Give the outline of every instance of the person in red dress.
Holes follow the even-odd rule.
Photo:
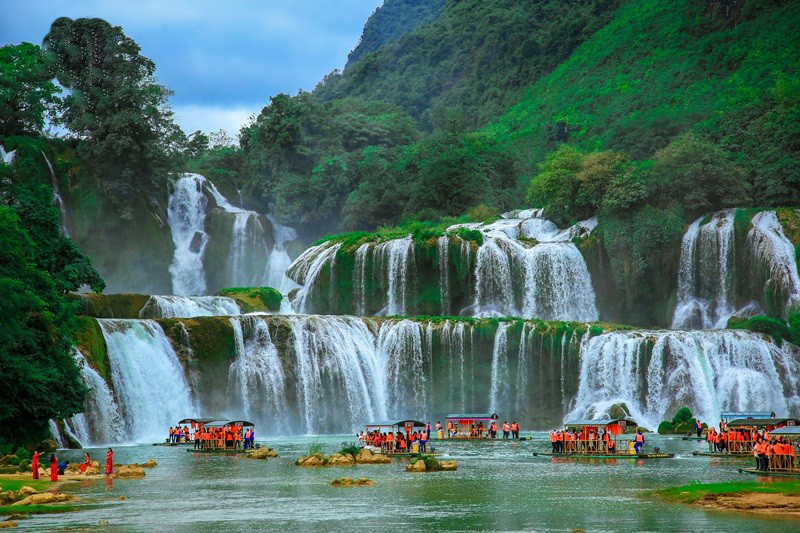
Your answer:
[[[31,463],[33,479],[38,480],[39,478],[39,457],[46,452],[42,452],[36,451],[32,456],[32,461]]]
[[[58,462],[56,456],[53,454],[51,454],[50,459],[50,474],[51,482],[58,482]]]
[[[107,454],[106,457],[106,469],[105,471],[106,475],[111,475],[113,472],[113,452],[111,448],[108,448]]]

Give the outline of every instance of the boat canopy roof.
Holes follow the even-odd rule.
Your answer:
[[[231,422],[226,419],[222,420],[216,420],[205,424],[206,427],[223,427],[231,424]]]
[[[499,419],[498,414],[488,413],[480,413],[476,414],[474,413],[472,414],[450,414],[446,416],[446,419],[472,420],[495,420]]]
[[[389,427],[400,426],[405,427],[406,425],[410,425],[413,427],[426,427],[426,424],[420,421],[412,419],[403,419],[398,421],[396,420],[383,420],[372,422],[366,424],[367,427]]]
[[[186,418],[178,422],[178,424],[196,423],[203,424],[207,424],[211,422],[224,420],[217,418],[199,417],[194,418]]]
[[[800,426],[786,426],[770,431],[771,435],[781,435],[800,436]]]
[[[227,421],[227,424],[232,425],[245,426],[254,427],[254,423],[244,420],[235,420],[231,421]]]
[[[794,426],[800,424],[800,420],[792,418],[747,418],[745,419],[739,419],[733,420],[728,423],[728,427],[765,427],[769,426],[773,427],[778,426]]]
[[[721,418],[727,422],[727,421],[752,418],[753,419],[763,419],[772,417],[770,412],[743,412],[725,411],[721,411]]]
[[[597,427],[605,427],[609,425],[616,424],[624,427],[631,426],[637,426],[637,424],[634,420],[626,418],[620,418],[618,419],[578,419],[565,422],[565,427],[568,428]]]

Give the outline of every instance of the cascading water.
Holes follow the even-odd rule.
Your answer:
[[[0,145],[0,160],[5,164],[9,165],[13,165],[15,159],[16,153],[16,149],[9,152],[6,151],[4,145]]]
[[[62,197],[54,169],[49,159],[45,153],[41,151],[49,170],[51,178],[51,184],[53,189],[54,201],[59,210],[59,215],[62,231],[65,236],[69,236],[69,230],[67,224],[67,212],[65,204]]]
[[[259,428],[269,434],[282,434],[291,430],[290,413],[286,398],[286,380],[278,351],[272,340],[267,323],[262,317],[230,318],[233,327],[236,352],[236,361],[229,367],[228,382],[228,394],[233,401],[228,415],[233,418],[243,416],[257,423]],[[243,326],[247,326],[248,334],[245,338]]]
[[[510,323],[500,323],[495,335],[492,359],[491,372],[491,385],[489,403],[489,411],[496,414],[500,406],[507,406],[510,402],[510,376],[507,331]]]
[[[274,246],[269,256],[266,267],[265,284],[278,290],[285,295],[291,290],[300,287],[286,276],[286,271],[291,264],[291,260],[285,246],[285,244],[298,238],[297,231],[293,228],[279,224],[269,213],[267,216],[273,228],[273,234]],[[284,301],[288,306],[288,300],[284,299]],[[291,309],[289,305],[287,311]]]
[[[733,210],[726,210],[713,214],[707,222],[703,224],[703,216],[690,225],[682,240],[678,282],[678,302],[674,313],[672,325],[672,329],[707,329],[724,327],[728,320],[735,312],[735,297],[733,293],[733,280],[735,276],[734,235]]]
[[[123,422],[120,440],[137,442],[163,440],[167,429],[180,419],[198,414],[190,392],[190,388],[181,363],[174,349],[158,323],[151,320],[98,319],[106,343],[110,375],[113,384],[114,394]]]
[[[203,256],[210,237],[205,231],[206,210],[208,201],[203,191],[205,178],[196,174],[185,174],[175,182],[174,189],[168,200],[168,220],[175,249],[172,263],[169,270],[172,276],[173,293],[181,296],[202,295],[206,290],[206,280],[203,262]]]
[[[758,270],[761,270],[759,281],[765,280],[763,294],[774,293],[776,300],[785,315],[786,310],[800,306],[800,279],[793,245],[784,234],[782,227],[774,211],[763,211],[756,214],[752,220],[752,227],[748,234],[747,243]]]
[[[364,320],[353,317],[290,316],[296,372],[297,393],[300,410],[299,416],[303,423],[303,432],[310,434],[329,433],[361,427],[368,420],[385,419],[387,415],[387,399],[384,361],[380,358],[374,337]]]
[[[221,316],[238,315],[242,312],[233,298],[214,296],[197,296],[193,297],[166,295],[152,295],[138,314],[142,318],[188,318],[200,316]]]
[[[410,290],[410,277],[414,259],[413,250],[413,243],[410,237],[401,239],[395,239],[379,244],[375,248],[376,263],[382,271],[380,278],[383,283],[383,287],[386,292],[386,307],[378,314],[390,316],[406,314],[406,305]]]
[[[89,390],[84,411],[65,421],[65,429],[83,446],[97,446],[105,444],[116,443],[125,440],[127,433],[115,399],[105,380],[93,369],[80,351],[75,349],[75,357],[80,367],[83,381]]]
[[[442,236],[437,239],[437,247],[440,291],[441,301],[441,314],[447,316],[451,314],[450,303],[449,259],[449,246],[450,240],[448,236]]]
[[[702,420],[717,421],[721,410],[742,411],[772,411],[784,416],[800,408],[800,382],[800,349],[788,342],[779,347],[757,334],[740,331],[664,332],[666,331],[609,333],[591,338],[581,350],[580,384],[574,408],[568,416],[578,418],[603,417],[612,405],[625,402],[634,420],[647,427],[654,428],[682,405],[688,405]]]

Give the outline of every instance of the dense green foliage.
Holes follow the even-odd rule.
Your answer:
[[[388,42],[376,50],[365,54],[355,63],[350,62],[343,72],[330,74],[314,92],[322,99],[357,97],[388,101],[399,105],[418,120],[426,130],[432,126],[432,111],[438,108],[455,108],[461,111],[470,126],[485,124],[518,100],[525,87],[557,66],[582,42],[610,20],[620,2],[616,0],[581,0],[566,3],[558,0],[463,0],[447,2],[443,11],[435,20]]]
[[[47,59],[51,61],[57,78],[61,85],[69,89],[69,94],[64,98],[60,120],[71,131],[84,140],[77,148],[78,155],[102,180],[103,188],[124,219],[132,219],[134,210],[131,205],[134,199],[154,187],[161,188],[168,174],[179,166],[177,149],[186,139],[174,122],[167,102],[170,92],[154,80],[154,62],[139,54],[140,48],[134,40],[126,36],[120,27],[114,27],[100,19],[71,19],[63,17],[54,21],[44,43]]]
[[[800,35],[795,29],[800,19],[800,6],[797,2],[748,0],[726,5],[725,10],[712,0],[683,0],[676,2],[633,0],[622,5],[611,22],[585,41],[567,60],[531,86],[524,98],[488,129],[502,138],[529,148],[533,162],[541,161],[565,139],[586,150],[617,150],[636,160],[647,159],[681,133],[692,130],[715,143],[745,171],[755,205],[795,205],[800,203],[800,177],[797,139],[800,72]]]
[[[19,176],[25,167],[0,166],[2,177],[0,216],[0,387],[5,393],[0,397],[0,441],[26,442],[47,437],[47,420],[64,418],[81,411],[86,390],[81,380],[79,370],[72,356],[69,335],[74,323],[74,306],[64,298],[65,291],[75,291],[86,283],[102,291],[103,283],[88,261],[60,231],[58,212],[52,204],[52,193],[44,187],[30,183]]]
[[[271,311],[279,311],[283,297],[279,291],[271,287],[236,287],[234,288],[226,288],[221,290],[216,293],[218,296],[245,297],[252,300],[259,300],[262,306]],[[250,310],[243,310],[243,312],[250,312]]]
[[[433,21],[441,12],[445,5],[445,0],[386,0],[373,13],[366,22],[357,46],[349,53],[347,65],[355,63],[366,54],[375,51],[388,42],[416,29],[423,24]]]
[[[8,46],[0,47],[0,117],[0,136],[28,133],[37,134],[43,130],[46,117],[54,108],[59,90],[52,81],[52,73],[46,64],[38,46],[28,43],[23,43],[17,46]]]
[[[786,321],[779,317],[774,317],[759,315],[748,318],[732,317],[728,320],[727,328],[732,329],[741,329],[770,335],[779,347],[784,339],[800,346],[800,310],[789,311]]]

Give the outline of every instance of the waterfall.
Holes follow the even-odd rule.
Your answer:
[[[368,314],[367,269],[367,264],[370,248],[369,242],[360,245],[355,254],[354,261],[354,298],[355,314],[358,316],[364,316]]]
[[[235,300],[229,297],[209,296],[197,296],[193,297],[166,295],[152,295],[139,313],[140,318],[188,318],[200,316],[221,316],[238,315],[242,312]]]
[[[787,309],[800,306],[800,279],[793,245],[784,234],[780,223],[774,211],[763,211],[756,214],[752,220],[752,227],[747,236],[747,244],[756,263],[764,272],[764,294],[774,292],[784,314]]]
[[[65,204],[62,197],[54,169],[47,155],[42,151],[41,151],[49,170],[51,178],[51,184],[53,189],[54,201],[59,210],[59,215],[62,231],[65,236],[69,236],[69,232],[67,224],[67,212]]]
[[[413,252],[413,243],[411,237],[400,239],[393,239],[375,246],[376,263],[382,268],[381,278],[387,297],[386,307],[377,314],[388,316],[406,315],[407,302],[411,294],[409,277],[413,268],[414,257]]]
[[[302,313],[312,312],[310,301],[314,293],[318,289],[317,285],[330,261],[332,261],[341,246],[338,242],[334,245],[331,241],[309,248],[298,257],[287,272],[298,283],[302,285],[295,297],[296,303],[295,308]]]
[[[446,316],[450,314],[450,293],[449,270],[449,236],[442,236],[437,239],[437,248],[440,292],[440,296],[441,304],[440,303],[441,314]]]
[[[65,420],[65,429],[83,446],[99,446],[105,444],[121,442],[126,435],[125,426],[112,392],[103,378],[93,369],[80,351],[75,348],[74,355],[80,367],[83,381],[89,390],[83,412]]]
[[[492,356],[491,373],[491,384],[489,402],[489,413],[497,413],[500,406],[508,406],[510,401],[510,374],[508,356],[508,346],[507,333],[510,323],[505,322],[499,324],[494,339],[494,344]]]
[[[678,331],[628,332],[608,333],[591,338],[581,350],[580,382],[574,408],[567,418],[603,417],[613,404],[625,402],[638,424],[654,429],[661,420],[669,418],[681,405],[688,405],[701,420],[713,422],[719,419],[720,411],[774,411],[780,415],[787,415],[800,409],[800,348],[789,343],[778,347],[759,334],[728,330],[687,332]]]
[[[674,313],[672,329],[708,329],[725,327],[727,321],[735,312],[735,296],[733,292],[733,282],[735,275],[733,210],[726,210],[713,214],[704,225],[702,216],[690,225],[682,240],[678,280],[678,302]]]
[[[475,262],[476,278],[476,296],[473,314],[477,316],[515,316],[521,314],[515,309],[512,277],[512,270],[509,255],[499,245],[500,241],[496,239],[488,239],[478,250]]]
[[[387,417],[387,400],[384,362],[380,360],[374,337],[364,320],[352,317],[291,316],[287,317],[292,327],[293,345],[295,360],[298,401],[304,432],[310,434],[329,433],[361,427],[367,420],[383,419]]]
[[[378,352],[385,368],[385,389],[387,393],[387,412],[395,416],[414,416],[421,417],[427,414],[426,397],[426,377],[422,338],[423,330],[419,323],[408,320],[397,322],[387,322],[381,325],[377,340]]]
[[[285,296],[290,290],[300,287],[285,274],[291,263],[291,260],[285,247],[285,244],[298,238],[297,231],[293,228],[279,224],[270,214],[266,215],[272,226],[274,246],[267,262],[266,271],[265,284],[278,290]],[[288,300],[284,297],[284,301],[288,306]]]
[[[236,353],[236,359],[229,369],[228,380],[228,392],[231,399],[229,417],[243,416],[254,422],[268,434],[281,434],[290,430],[291,424],[286,396],[285,376],[278,351],[272,340],[267,322],[261,317],[250,316],[230,319],[233,328]],[[248,329],[248,336],[244,336],[243,323]]]
[[[59,429],[56,421],[51,418],[48,422],[50,431],[52,435],[58,449],[62,449],[67,447],[67,444],[64,439]],[[0,154],[1,155],[5,154]]]
[[[16,149],[6,153],[5,147],[0,143],[0,160],[5,164],[9,165],[13,165],[16,155]]]
[[[164,440],[168,428],[184,417],[197,415],[197,410],[191,396],[189,384],[178,356],[161,328],[154,320],[144,320],[99,319],[99,323],[106,343],[109,368],[119,412],[123,420],[122,440],[136,442]]]
[[[184,296],[205,294],[206,282],[203,260],[203,256],[210,237],[205,231],[206,210],[208,201],[203,191],[204,178],[196,174],[185,174],[176,181],[168,202],[168,220],[175,249],[172,263],[169,269],[172,276],[173,293]]]
[[[562,242],[541,243],[525,251],[525,282],[523,301],[522,316],[551,320],[597,321],[599,317],[595,302],[595,296],[587,267],[580,252],[574,244]]]

